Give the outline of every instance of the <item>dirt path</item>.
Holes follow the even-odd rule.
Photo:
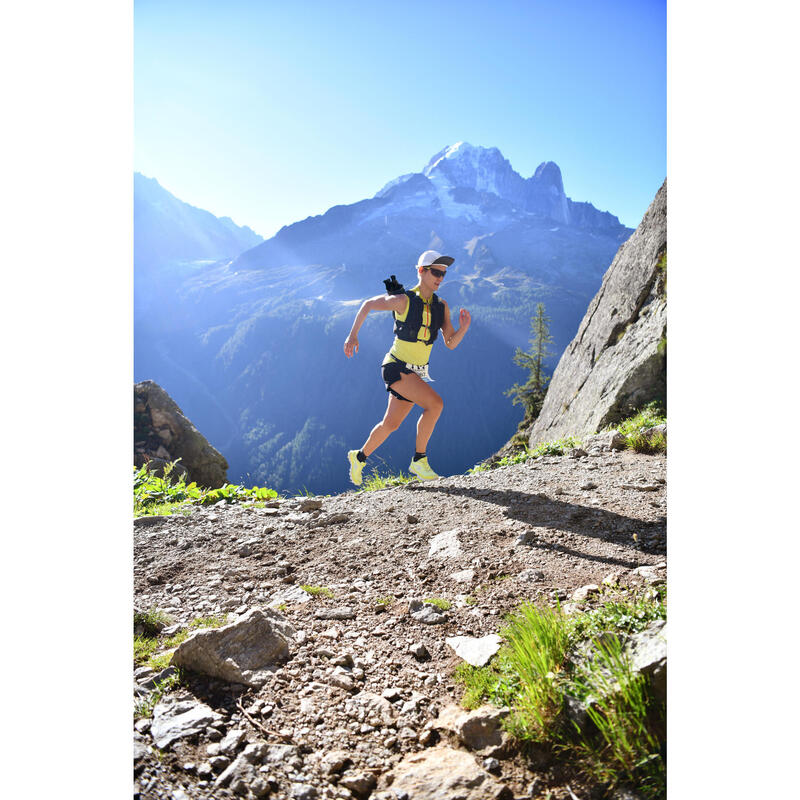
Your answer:
[[[435,744],[428,722],[461,696],[451,677],[460,660],[444,640],[455,635],[480,636],[499,631],[503,615],[526,600],[565,601],[580,586],[600,583],[613,572],[621,583],[643,583],[646,578],[634,569],[658,565],[659,580],[666,562],[666,457],[604,450],[579,458],[554,456],[471,476],[462,475],[375,492],[283,500],[261,509],[230,506],[196,509],[190,516],[138,521],[134,528],[135,602],[139,608],[159,607],[181,622],[223,611],[240,614],[253,607],[278,606],[302,635],[290,661],[260,691],[197,676],[177,696],[203,701],[224,716],[214,733],[180,741],[159,757],[153,752],[147,722],[139,723],[136,780],[140,798],[180,798],[179,789],[191,798],[226,797],[228,790],[214,787],[214,780],[225,765],[225,754],[209,768],[209,747],[233,730],[244,730],[247,741],[290,747],[275,765],[263,768],[269,797],[347,798],[370,792],[328,770],[325,753],[346,751],[350,771],[381,778],[406,754]],[[516,796],[531,797],[530,784],[539,780],[532,796],[570,797],[556,774],[534,772],[520,757],[503,760],[494,776]],[[353,710],[352,698],[362,692],[391,696],[398,722],[382,728],[367,724]],[[409,616],[409,601],[441,597],[451,603],[445,624],[425,625]],[[299,585],[327,587],[335,596],[310,599]],[[337,686],[331,676],[345,674],[352,687]],[[326,618],[346,607],[353,615],[339,620]],[[409,647],[421,643],[428,655],[414,656]],[[249,710],[250,721],[236,705]]]

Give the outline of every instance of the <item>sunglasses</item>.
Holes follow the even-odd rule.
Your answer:
[[[426,266],[422,268],[431,272],[431,274],[437,278],[444,278],[446,274],[446,270],[441,270],[437,268],[429,266]]]

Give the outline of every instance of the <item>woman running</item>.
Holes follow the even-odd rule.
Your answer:
[[[443,399],[429,385],[428,364],[432,346],[441,328],[445,345],[450,349],[457,347],[465,335],[471,322],[470,312],[462,307],[459,314],[459,329],[452,326],[448,304],[435,294],[454,259],[431,249],[421,253],[416,268],[420,279],[414,289],[406,290],[392,278],[387,283],[387,293],[368,299],[361,305],[344,346],[344,354],[349,358],[358,351],[358,332],[370,311],[392,311],[395,322],[393,346],[382,361],[382,376],[390,396],[384,417],[372,430],[361,449],[349,451],[350,479],[356,485],[362,484],[362,471],[367,459],[405,419],[415,403],[423,409],[417,424],[416,451],[409,470],[423,480],[431,480],[440,477],[431,469],[426,456],[427,445],[443,407]]]

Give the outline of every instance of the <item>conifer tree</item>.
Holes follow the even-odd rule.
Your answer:
[[[543,365],[544,360],[552,354],[548,346],[554,341],[549,332],[550,319],[546,316],[544,303],[539,302],[536,307],[536,313],[531,319],[531,329],[532,337],[529,341],[531,346],[527,352],[518,347],[513,357],[514,363],[524,369],[528,370],[528,380],[523,384],[516,383],[503,394],[511,396],[513,405],[521,404],[524,408],[524,417],[517,429],[521,431],[531,426],[540,413],[550,376],[547,375]]]

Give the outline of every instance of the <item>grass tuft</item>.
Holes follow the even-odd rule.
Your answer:
[[[423,600],[424,602],[432,605],[440,609],[445,611],[451,609],[451,603],[447,600],[442,598],[434,597]]]
[[[299,587],[314,597],[319,597],[334,598],[334,593],[330,588],[322,586],[302,585]]]
[[[418,479],[414,476],[405,474],[401,472],[397,474],[381,475],[375,472],[365,477],[360,487],[359,491],[366,492],[375,491],[396,486],[404,485],[412,481]]]
[[[655,701],[648,678],[633,673],[623,648],[624,637],[646,628],[655,619],[666,619],[666,589],[660,586],[641,594],[627,590],[614,591],[601,605],[592,610],[568,616],[556,609],[524,604],[508,618],[508,626],[500,632],[506,642],[488,666],[477,668],[464,663],[455,670],[455,680],[465,688],[461,702],[469,710],[487,701],[499,706],[506,705],[512,709],[504,725],[517,740],[539,742],[563,753],[590,776],[610,789],[625,781],[637,786],[643,797],[652,800],[665,797],[665,767],[662,756],[663,704]],[[568,703],[582,702],[589,722],[580,728],[567,713]]]

